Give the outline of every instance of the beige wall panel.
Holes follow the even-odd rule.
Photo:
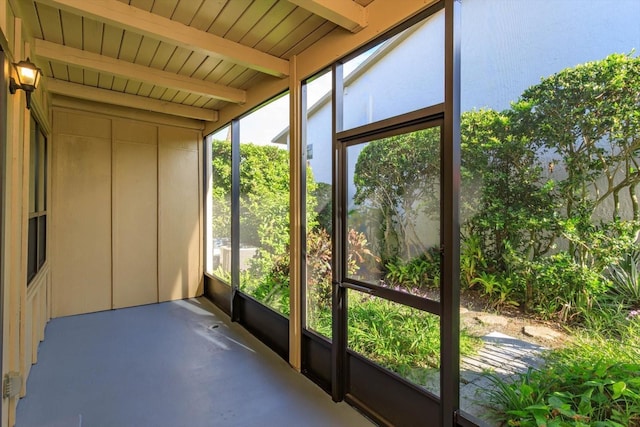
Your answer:
[[[59,111],[55,111],[54,116],[54,132],[57,134],[65,134],[81,136],[107,138],[111,138],[111,120],[87,114],[78,114],[73,112]]]
[[[53,207],[55,214],[53,224],[53,247],[54,261],[52,275],[53,317],[92,312],[110,309],[112,305],[111,286],[111,145],[110,120],[66,113],[54,114],[53,154],[54,158],[53,177],[54,182]],[[69,132],[90,133],[94,136],[83,136]]]
[[[113,182],[114,188],[113,207],[113,308],[118,308],[158,302],[157,270],[157,127],[119,120],[114,122],[114,138],[118,138],[114,144],[114,161]]]
[[[158,129],[156,125],[142,123],[142,122],[133,120],[115,119],[113,121],[113,140],[120,142],[133,142],[150,144],[156,146],[157,146],[157,137]]]
[[[159,225],[158,229],[159,257],[159,301],[164,301],[192,297],[198,294],[201,273],[200,250],[199,188],[199,153],[200,133],[187,129],[159,127],[159,176],[158,185],[159,192],[158,209]]]

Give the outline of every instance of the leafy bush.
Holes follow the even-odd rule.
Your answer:
[[[581,335],[572,346],[549,353],[545,367],[538,371],[531,371],[520,375],[513,381],[506,380],[493,374],[488,375],[496,388],[488,392],[487,399],[499,409],[494,410],[494,417],[514,426],[587,426],[640,427],[640,333],[640,322],[629,319],[623,341],[609,340],[596,335]]]
[[[518,301],[528,311],[532,311],[547,319],[554,318],[564,321],[573,320],[578,322],[580,313],[591,306],[595,298],[603,294],[607,290],[608,282],[599,272],[579,264],[566,252],[562,251],[553,255],[539,258],[530,262],[512,251],[507,259],[511,269],[508,276],[517,290]]]
[[[517,300],[516,295],[518,286],[517,285],[517,281],[512,277],[505,275],[501,276],[483,272],[471,281],[471,286],[479,283],[482,287],[482,292],[489,297],[491,303],[494,308],[501,308],[507,306],[519,306],[520,304]]]
[[[617,263],[612,265],[608,270],[608,276],[613,283],[608,292],[615,301],[631,308],[640,309],[640,251],[636,250],[627,254]]]
[[[427,289],[438,288],[440,283],[440,253],[438,248],[433,248],[424,254],[414,258],[407,262],[397,258],[387,263],[385,267],[386,271],[385,277],[385,281],[389,285],[394,286],[417,293]]]

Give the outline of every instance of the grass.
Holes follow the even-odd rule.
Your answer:
[[[440,329],[438,316],[378,298],[352,292],[349,296],[348,325],[348,344],[349,348],[365,356],[393,372],[418,385],[426,385],[428,381],[440,367]],[[470,335],[463,331],[461,335],[461,355],[473,354],[481,345],[481,340]],[[323,310],[317,317],[313,328],[324,335],[331,336],[331,313]]]

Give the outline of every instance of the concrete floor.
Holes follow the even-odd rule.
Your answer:
[[[239,326],[228,322],[227,317],[204,299],[181,301],[54,319],[47,325],[46,340],[41,344],[37,365],[33,365],[27,386],[28,395],[19,402],[16,427],[109,427],[288,426],[372,426],[369,421],[345,403],[334,404],[327,394],[300,374]]]

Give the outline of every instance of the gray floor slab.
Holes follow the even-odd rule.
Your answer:
[[[28,382],[27,395],[18,404],[17,427],[83,427],[274,426],[372,426],[369,421],[345,403],[335,404],[327,394],[300,374],[239,326],[228,322],[227,317],[203,299],[181,301],[54,319],[47,326],[46,339],[40,346],[38,364],[33,366]]]

